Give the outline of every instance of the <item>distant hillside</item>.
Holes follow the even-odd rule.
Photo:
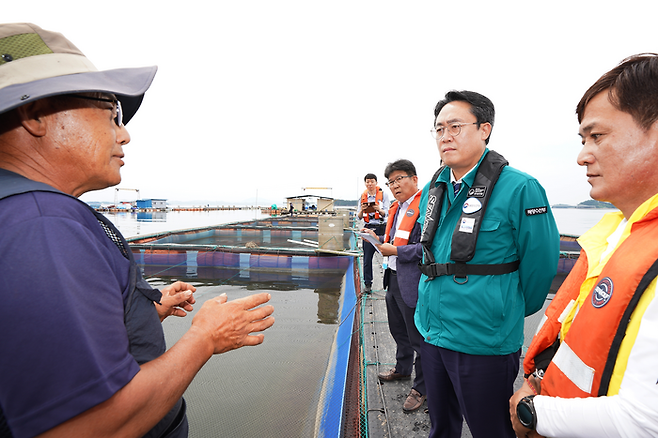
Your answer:
[[[559,208],[576,208],[585,209],[600,208],[615,209],[616,207],[612,204],[608,202],[603,202],[590,199],[591,200],[584,201],[576,205],[561,204],[557,204],[550,206],[554,209]]]
[[[576,208],[612,208],[612,209],[616,208],[614,205],[608,202],[602,202],[590,199],[591,200],[584,201],[578,204]]]
[[[334,205],[338,207],[356,207],[358,202],[357,200],[351,200],[335,199],[334,201]]]

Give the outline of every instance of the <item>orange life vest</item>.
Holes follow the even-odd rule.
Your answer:
[[[367,224],[370,220],[370,215],[373,215],[373,219],[381,219],[380,213],[377,212],[373,213],[363,213],[363,219]],[[378,203],[383,201],[383,193],[382,189],[378,186],[376,186],[376,201],[374,201]],[[368,192],[367,190],[362,193],[361,199],[361,204],[368,204]]]
[[[542,394],[568,398],[598,396],[603,396],[607,394],[621,344],[633,312],[646,288],[658,274],[658,246],[651,243],[658,241],[658,209],[654,209],[643,218],[635,223],[630,234],[613,253],[596,280],[596,284],[586,297],[554,357],[545,372],[541,387]],[[535,336],[524,360],[524,372],[530,375],[535,369],[535,357],[555,342],[561,329],[562,321],[579,297],[581,284],[586,280],[588,269],[587,257],[583,249],[578,261],[545,312],[545,321]]]
[[[394,246],[401,246],[407,244],[412,230],[416,222],[419,215],[419,207],[421,191],[418,191],[409,206],[395,235],[393,243]],[[389,208],[389,219],[387,223],[384,240],[384,244],[390,241],[390,232],[391,231],[396,213],[399,207],[399,202],[395,201]]]

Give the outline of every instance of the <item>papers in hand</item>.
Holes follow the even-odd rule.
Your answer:
[[[359,232],[358,235],[363,239],[367,241],[373,245],[377,251],[381,254],[381,252],[377,246],[382,244],[379,240],[378,238],[372,236],[371,234],[363,232]]]

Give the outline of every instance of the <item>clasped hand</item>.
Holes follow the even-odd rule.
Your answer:
[[[189,312],[193,310],[193,305],[196,301],[192,294],[197,290],[193,285],[179,281],[163,288],[161,292],[162,296],[160,304],[155,304],[161,323],[167,317],[173,315],[173,316],[184,317]]]

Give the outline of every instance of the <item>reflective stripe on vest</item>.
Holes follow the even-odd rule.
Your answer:
[[[441,182],[429,190],[427,208],[422,231],[421,242],[423,249],[423,259],[419,266],[421,271],[430,280],[443,275],[453,275],[457,277],[465,277],[469,275],[500,275],[510,273],[518,269],[520,261],[500,264],[478,265],[466,263],[474,257],[477,240],[487,205],[494,187],[503,169],[508,163],[502,155],[490,150],[483,159],[477,170],[473,185],[469,190],[469,197],[480,198],[481,208],[474,212],[462,212],[460,219],[457,223],[452,235],[451,252],[451,260],[456,263],[437,264],[431,251],[431,247],[438,225],[445,193],[445,183]],[[465,218],[473,223],[472,232],[460,232],[460,225]],[[434,175],[431,182],[435,183],[446,166],[442,166]]]
[[[658,209],[654,209],[644,218],[634,224],[632,233],[620,244],[601,271],[594,287],[589,290],[556,354],[546,370],[542,384],[542,394],[569,398],[608,395],[612,375],[618,360],[619,350],[634,311],[645,290],[658,274],[658,246],[645,244],[658,240]],[[581,293],[580,287],[587,278],[587,255],[582,251],[578,261],[546,311],[546,321],[535,336],[524,361],[524,372],[528,374],[534,371],[535,365],[534,359],[557,339],[565,315]]]
[[[410,232],[405,230],[399,229],[396,233],[394,241],[403,240],[408,242],[408,240],[410,236]],[[397,246],[404,245],[404,243],[400,244],[394,246]]]
[[[564,376],[572,382],[577,388],[586,393],[591,393],[594,379],[595,369],[587,365],[570,347],[566,341],[561,344],[551,363],[556,366]],[[545,386],[541,383],[545,390],[543,393],[548,393]]]

